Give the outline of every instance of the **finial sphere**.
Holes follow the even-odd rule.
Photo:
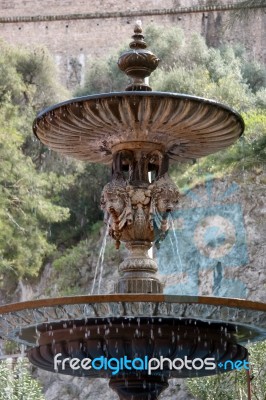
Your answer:
[[[150,76],[150,75],[157,67],[160,60],[150,51],[146,50],[147,45],[142,34],[141,20],[137,20],[134,29],[134,34],[132,37],[133,41],[129,45],[131,49],[121,55],[118,61],[118,65],[120,69],[124,72],[132,79],[132,83],[125,89],[128,91],[152,91],[151,87],[145,82],[145,78]]]
[[[142,24],[141,20],[136,20],[135,26],[134,28],[134,32],[137,33],[141,33],[142,31]]]

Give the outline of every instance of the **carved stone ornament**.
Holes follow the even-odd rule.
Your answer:
[[[114,154],[113,171],[113,180],[104,187],[101,198],[101,206],[105,213],[105,220],[109,225],[109,234],[116,242],[116,247],[119,248],[121,240],[125,243],[130,255],[120,264],[119,270],[122,276],[116,287],[116,292],[148,292],[157,293],[162,291],[162,285],[154,276],[157,270],[156,262],[148,256],[148,251],[154,241],[157,246],[163,240],[170,226],[171,212],[175,210],[179,197],[178,189],[165,171],[168,163],[163,153],[157,149],[133,149],[129,144],[127,150],[119,151]],[[155,173],[155,180],[150,184],[148,177],[150,170]]]

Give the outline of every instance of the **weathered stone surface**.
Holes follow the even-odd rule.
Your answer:
[[[266,230],[265,184],[255,182],[255,173],[249,173],[244,176],[240,175],[227,179],[210,181],[193,189],[180,199],[179,217],[176,223],[182,223],[182,212],[185,221],[194,218],[196,222],[186,225],[184,229],[180,226],[176,231],[189,239],[182,241],[180,251],[183,267],[182,272],[176,262],[177,257],[169,257],[170,246],[165,249],[168,254],[167,265],[168,270],[164,268],[165,255],[162,250],[161,262],[159,252],[159,269],[166,286],[172,288],[171,294],[212,295],[230,297],[240,297],[265,302],[266,298],[265,244]],[[209,225],[210,229],[219,228],[227,235],[228,243],[228,248],[211,243],[211,237],[205,248],[200,248],[201,237],[194,234],[200,224],[205,221],[208,228],[208,214],[212,214],[214,223]],[[204,251],[210,250],[212,246],[222,251],[221,255],[209,254],[204,259]],[[188,226],[194,229],[189,236],[186,231]],[[230,226],[233,234],[230,244]],[[207,227],[204,232],[204,224],[202,235],[207,234]],[[182,244],[188,247],[182,250]],[[222,219],[214,219],[218,215]]]
[[[66,400],[107,400],[118,400],[117,395],[109,388],[107,380],[103,379],[93,379],[89,380],[81,378],[72,378],[68,376],[56,375],[41,370],[37,378],[44,384],[45,392],[45,398],[48,400],[58,400],[58,398]],[[163,393],[163,399],[166,400],[188,400],[192,400],[195,398],[187,393],[184,385],[184,381],[180,379],[173,379],[169,381],[169,386]]]

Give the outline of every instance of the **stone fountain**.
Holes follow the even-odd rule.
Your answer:
[[[153,92],[147,82],[147,78],[158,67],[159,60],[153,53],[147,50],[141,26],[136,24],[130,50],[122,54],[118,62],[118,67],[132,79],[125,92],[108,93],[77,98],[53,106],[40,113],[34,122],[34,134],[45,144],[54,150],[81,160],[112,165],[112,180],[102,189],[101,204],[110,236],[114,239],[117,249],[122,241],[128,250],[128,256],[119,266],[120,277],[114,288],[114,294],[93,296],[81,296],[39,300],[1,306],[1,336],[27,344],[29,360],[36,366],[49,371],[55,371],[55,356],[59,354],[69,361],[56,363],[56,370],[60,373],[88,377],[105,377],[110,379],[110,387],[116,391],[121,400],[155,400],[168,385],[168,379],[172,377],[190,377],[214,374],[226,371],[220,367],[226,360],[245,362],[248,354],[244,344],[248,341],[263,340],[266,334],[266,305],[261,303],[227,298],[180,296],[168,296],[163,294],[163,286],[156,275],[157,267],[155,260],[149,256],[148,251],[154,243],[157,247],[167,234],[172,220],[172,212],[178,207],[179,191],[168,175],[169,163],[196,159],[226,148],[235,142],[244,132],[244,124],[241,116],[229,108],[214,101],[182,94]],[[108,361],[116,359],[123,360],[136,360],[134,369],[122,364],[116,374]],[[74,358],[82,363],[86,359],[98,359],[95,368],[74,368],[70,361]],[[162,369],[149,368],[141,360],[167,358]],[[214,369],[202,368],[199,364],[212,357],[217,365]],[[173,369],[170,363],[179,360]]]

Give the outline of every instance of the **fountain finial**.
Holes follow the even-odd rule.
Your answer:
[[[151,87],[145,82],[145,78],[149,77],[152,72],[156,69],[160,60],[150,51],[146,50],[147,46],[142,33],[142,25],[140,20],[137,20],[135,24],[134,30],[134,34],[132,37],[133,41],[129,44],[130,50],[123,53],[120,57],[118,61],[118,65],[120,69],[124,72],[132,79],[132,83],[128,86],[127,85],[126,91],[152,91]]]
[[[142,24],[141,20],[137,20],[135,24],[134,30],[134,34],[132,37],[133,41],[129,44],[129,47],[132,49],[146,49],[147,47],[147,45],[145,41],[144,40],[144,36],[142,33]]]

